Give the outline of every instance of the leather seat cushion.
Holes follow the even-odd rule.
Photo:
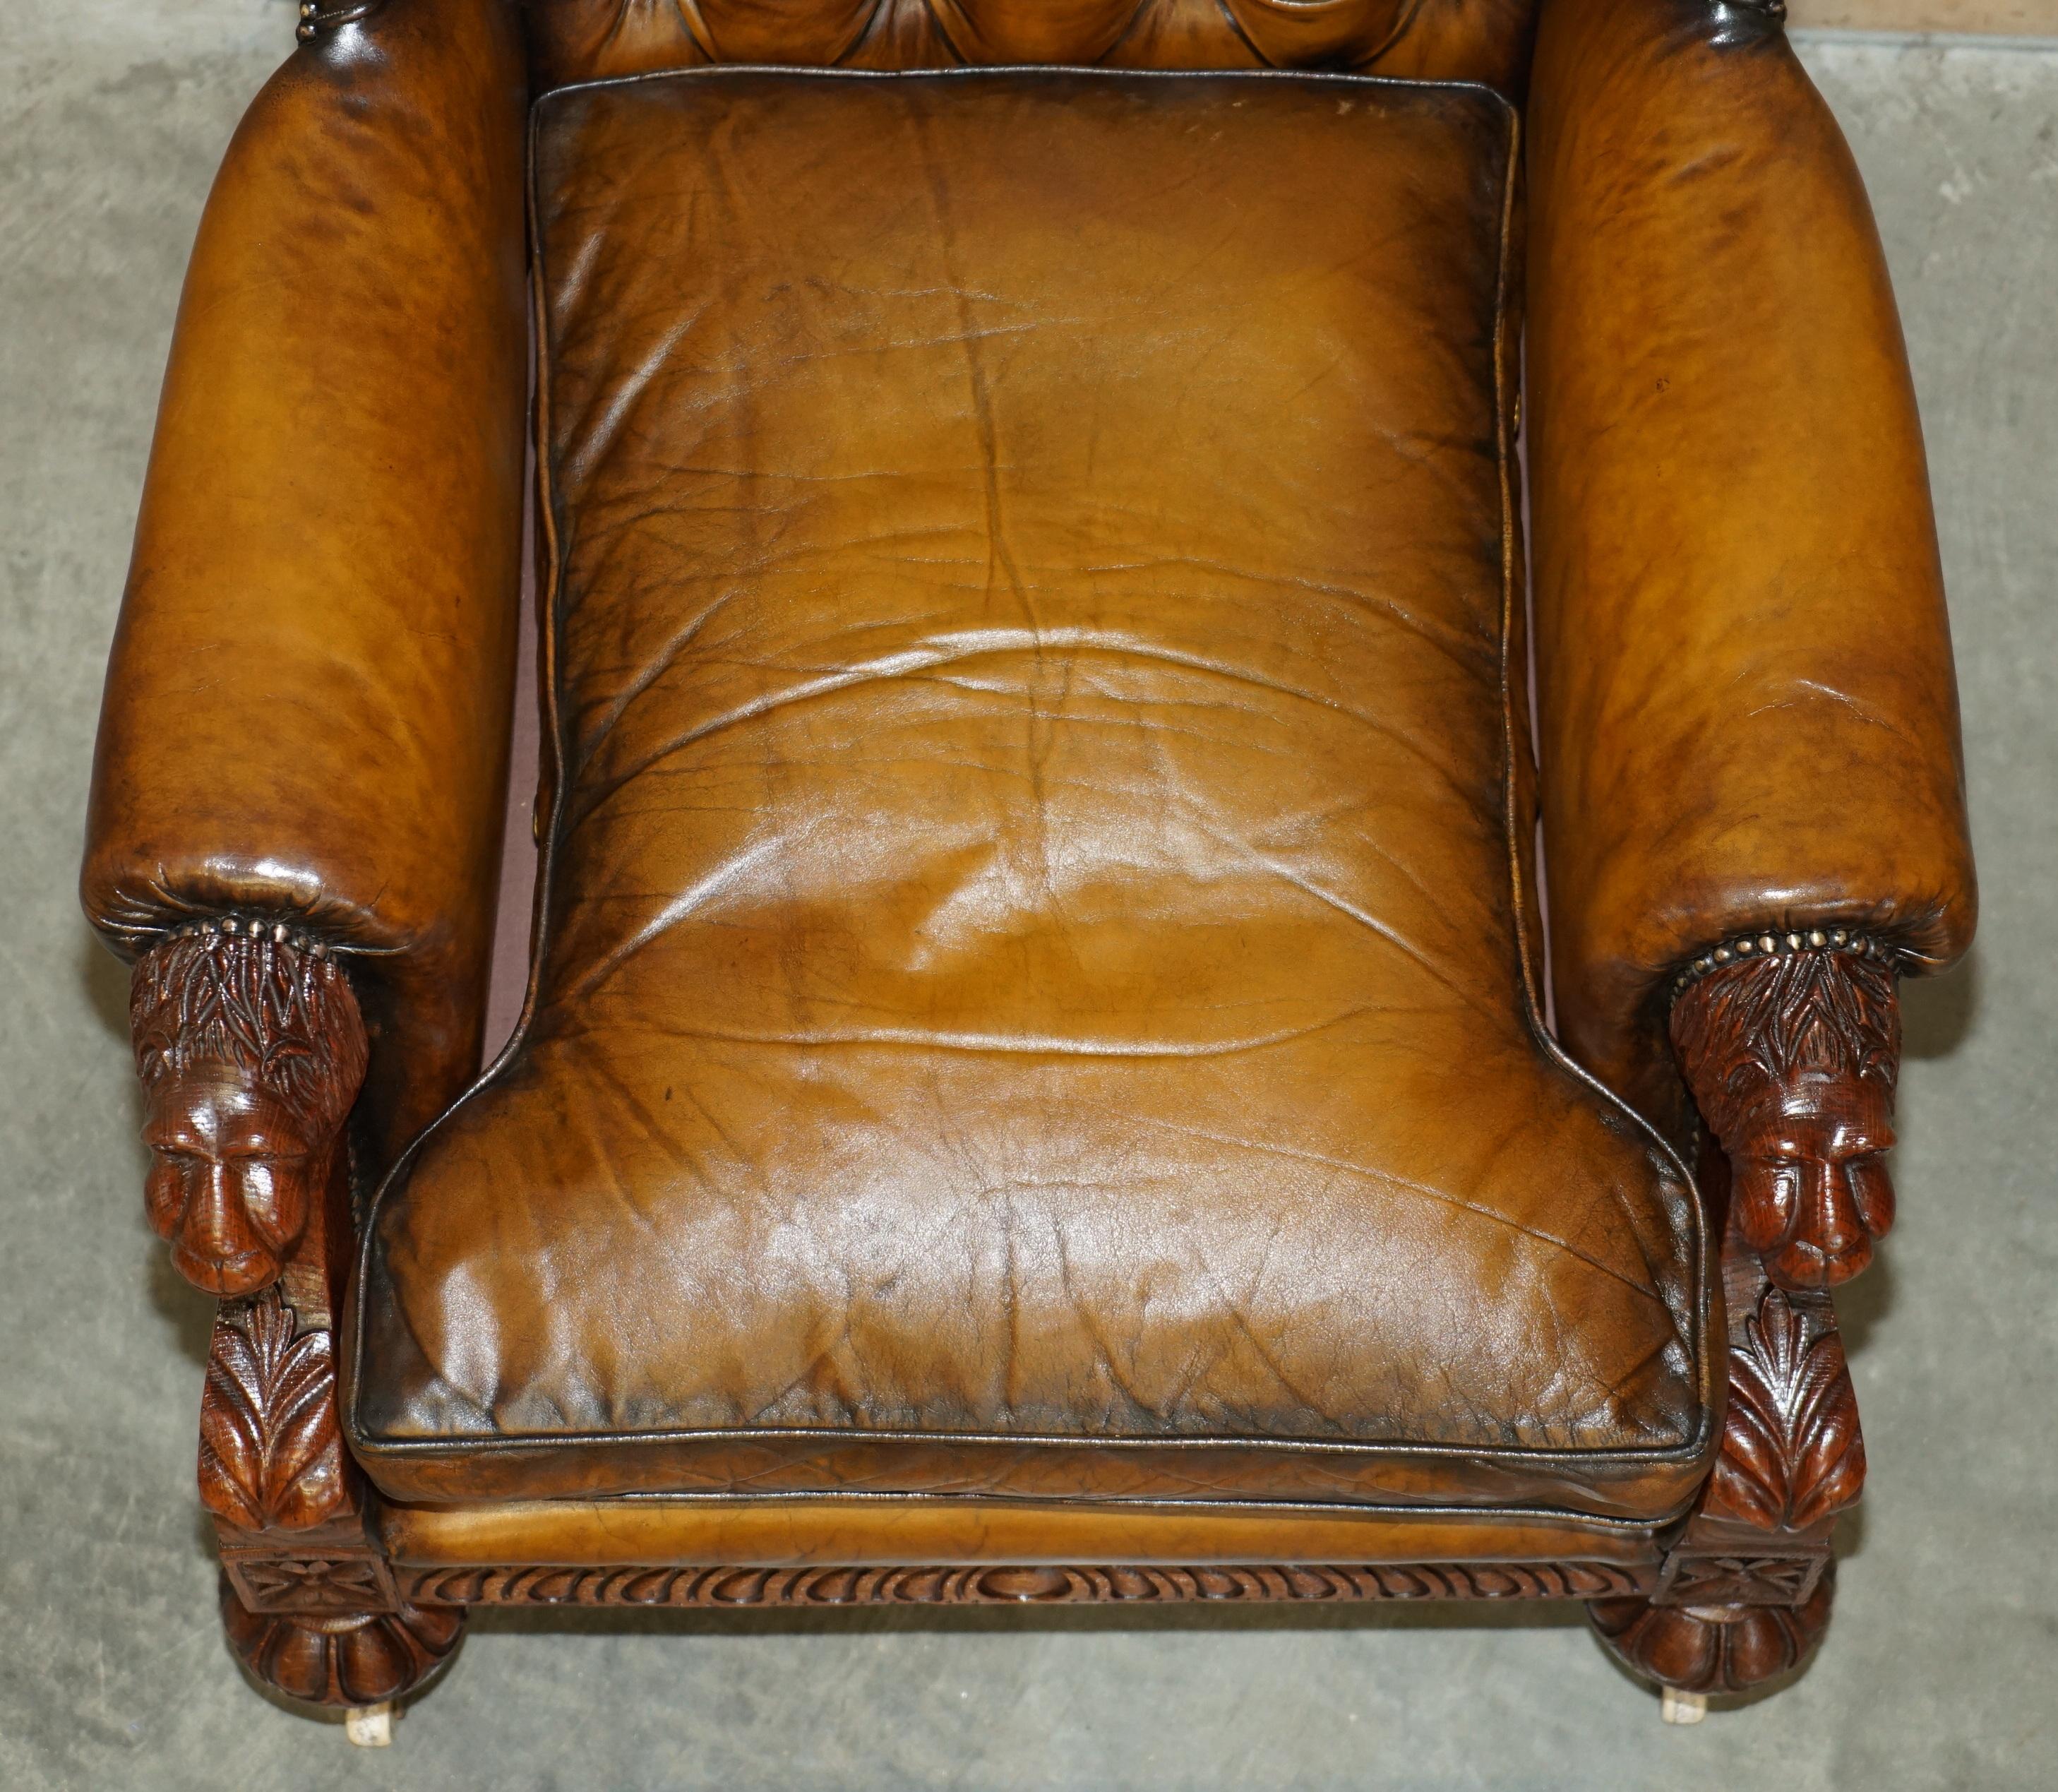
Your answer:
[[[532,1004],[513,1047],[383,1194],[363,1267],[352,1438],[382,1487],[420,1500],[737,1489],[1547,1507],[1646,1521],[1679,1508],[1706,1465],[1711,1407],[1705,1254],[1693,1191],[1661,1146],[1552,1050],[1529,1010],[1516,903],[1508,497],[1511,115],[1481,90],[1343,77],[993,73],[898,77],[714,72],[595,85],[546,99],[535,135],[555,794]]]

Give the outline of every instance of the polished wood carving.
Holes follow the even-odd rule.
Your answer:
[[[171,1244],[174,1264],[195,1285],[223,1297],[254,1293],[277,1280],[337,1166],[344,1124],[366,1071],[366,1031],[347,979],[323,946],[292,936],[284,927],[230,920],[201,924],[167,938],[138,959],[132,979],[130,1019],[136,1061],[147,1099],[144,1136],[154,1156],[145,1191],[152,1227]]]
[[[396,1610],[399,1605],[383,1558],[359,1534],[356,1548],[292,1555],[268,1554],[262,1550],[224,1549],[223,1566],[240,1602],[252,1613],[322,1614],[341,1611],[369,1612]]]
[[[1694,1542],[1669,1552],[1652,1603],[1663,1606],[1706,1607],[1761,1604],[1791,1607],[1803,1603],[1814,1591],[1832,1560],[1826,1540],[1820,1551],[1766,1555],[1753,1553],[1753,1540],[1739,1538],[1729,1550],[1704,1535]]]
[[[917,1567],[463,1568],[397,1571],[405,1599],[417,1604],[549,1605],[738,1608],[904,1604],[1007,1604],[1297,1601],[1336,1602],[1458,1599],[1597,1599],[1634,1593],[1648,1583],[1649,1571],[1610,1563],[1503,1564],[1149,1566],[988,1565]]]
[[[1597,1633],[1630,1671],[1689,1693],[1739,1692],[1800,1666],[1828,1625],[1834,1583],[1830,1539],[1837,1516],[1860,1497],[1866,1463],[1857,1406],[1831,1297],[1826,1291],[1790,1292],[1776,1284],[1737,1201],[1730,1198],[1722,1258],[1729,1348],[1726,1413],[1716,1463],[1698,1508],[1667,1552],[1655,1590],[1647,1596],[1595,1600],[1588,1607]],[[1703,1157],[1703,1191],[1719,1213],[1734,1187],[1720,1154]],[[1746,1088],[1756,1071],[1746,1069],[1738,1079]]]
[[[148,1097],[146,1137],[157,1156],[147,1189],[152,1220],[189,1278],[220,1295],[201,1410],[198,1482],[203,1504],[213,1516],[223,1567],[222,1608],[232,1647],[252,1672],[290,1698],[344,1706],[376,1703],[419,1687],[455,1644],[462,1614],[417,1611],[401,1601],[368,1521],[367,1496],[343,1447],[337,1403],[335,1333],[352,1238],[344,1124],[366,1070],[366,1031],[348,983],[324,949],[277,926],[224,920],[193,927],[163,942],[138,961],[132,987],[132,1022],[138,1066]]]
[[[260,1680],[292,1699],[332,1707],[363,1707],[403,1697],[423,1686],[453,1651],[462,1635],[464,1615],[447,1607],[422,1610],[404,1606],[391,1611],[318,1611],[285,1614],[254,1613],[244,1606],[226,1575],[220,1586],[221,1611],[231,1647],[244,1666]]]
[[[1855,1504],[1862,1486],[1866,1464],[1855,1396],[1834,1316],[1825,1307],[1811,1309],[1776,1288],[1766,1289],[1755,1313],[1744,1319],[1742,1341],[1730,1353],[1728,1413],[1719,1456],[1702,1510],[1709,1518],[1731,1520],[1770,1531],[1803,1531]]]
[[[1834,1286],[1863,1270],[1894,1217],[1894,1195],[1881,1156],[1894,1142],[1892,1121],[1901,1041],[1895,960],[1881,944],[1838,928],[1738,939],[1695,961],[1675,996],[1671,1012],[1671,1037],[1702,1115],[1730,1160],[1734,1229],[1763,1260],[1773,1281],[1792,1291]]]
[[[1892,971],[1859,942],[1734,954],[1690,981],[1675,1009],[1675,1033],[1701,1103],[1735,1166],[1724,1257],[1731,1327],[1729,1417],[1702,1507],[1659,1567],[1588,1563],[1380,1564],[393,1568],[377,1544],[337,1424],[333,1333],[349,1230],[340,1130],[364,1070],[365,1035],[354,999],[332,960],[280,930],[224,923],[169,940],[138,964],[134,1008],[138,1063],[151,1097],[152,1216],[190,1277],[210,1288],[256,1283],[218,1312],[202,1418],[201,1486],[223,1545],[223,1608],[232,1647],[251,1671],[288,1697],[332,1705],[370,1705],[418,1688],[454,1648],[472,1604],[738,1609],[858,1606],[1581,1598],[1598,1631],[1631,1670],[1688,1691],[1738,1691],[1800,1664],[1826,1627],[1833,1587],[1829,1527],[1859,1495],[1865,1466],[1854,1397],[1828,1295],[1775,1284],[1827,1284],[1850,1272],[1892,1211],[1867,1166],[1888,1132],[1895,1048]]]
[[[220,1520],[248,1531],[304,1529],[328,1521],[346,1509],[348,1498],[336,1405],[332,1338],[326,1327],[300,1333],[293,1310],[275,1286],[244,1302],[225,1304],[217,1317],[202,1409],[199,1478],[202,1503]]]
[[[1799,1604],[1720,1604],[1691,1607],[1659,1605],[1642,1598],[1597,1601],[1589,1607],[1595,1629],[1621,1660],[1638,1675],[1685,1691],[1704,1694],[1742,1692],[1802,1665],[1818,1643],[1828,1623],[1834,1587],[1834,1564],[1826,1565],[1809,1595]]]

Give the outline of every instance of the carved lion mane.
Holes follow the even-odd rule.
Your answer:
[[[299,943],[269,936],[198,931],[174,936],[139,960],[131,988],[130,1021],[138,1072],[146,1087],[203,1063],[222,1063],[242,1071],[290,1105],[318,1130],[340,1126],[367,1067],[368,1042],[357,1007],[334,959]]]
[[[1804,950],[1731,964],[1690,985],[1673,1007],[1671,1033],[1683,1067],[1706,1107],[1725,1109],[1705,1114],[1718,1137],[1726,1137],[1767,1087],[1784,1087],[1798,1073],[1814,1071],[1874,1081],[1891,1097],[1897,1079],[1901,1031],[1890,964],[1862,951]]]

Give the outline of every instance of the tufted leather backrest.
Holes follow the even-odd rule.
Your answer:
[[[685,67],[741,64],[899,70],[971,66],[1058,64],[1138,70],[1321,70],[1483,81],[1517,97],[1527,70],[1536,0],[532,0],[530,26],[538,89],[578,81]]]

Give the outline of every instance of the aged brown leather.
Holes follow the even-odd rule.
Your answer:
[[[1512,115],[1484,90],[1321,77],[975,73],[908,77],[709,72],[569,90],[542,102],[536,139],[555,725],[563,755],[536,1006],[512,1055],[425,1144],[373,1222],[361,1289],[352,1444],[389,1493],[438,1500],[697,1488],[1519,1505],[1657,1520],[1677,1511],[1706,1470],[1714,1399],[1701,1218],[1676,1163],[1543,1039],[1525,995],[1511,851],[1510,468]]]
[[[1536,0],[549,0],[530,14],[538,86],[697,66],[746,63],[896,71],[1016,64],[1094,65],[1122,70],[1228,70],[1271,68],[1479,81],[1519,97],[1529,51]]]
[[[1890,288],[1861,185],[1837,127],[1779,32],[1774,10],[1678,0],[1587,0],[1544,8],[1528,111],[1532,224],[1527,382],[1544,803],[1558,1021],[1574,1055],[1651,1114],[1676,1124],[1684,1100],[1663,1043],[1663,990],[1684,961],[1742,931],[1845,924],[1889,939],[1911,970],[1948,964],[1969,942],[1975,912],[1951,655],[1921,436]]]
[[[289,920],[348,954],[375,1041],[364,1108],[392,1149],[423,1126],[475,1070],[505,774],[522,500],[525,350],[522,164],[525,74],[518,23],[499,0],[394,0],[364,26],[300,50],[264,90],[236,135],[207,208],[181,303],[102,714],[82,887],[86,909],[109,942],[129,952],[193,916],[247,914]]]
[[[693,1497],[588,1501],[559,1500],[441,1507],[387,1504],[380,1515],[381,1539],[396,1564],[415,1567],[474,1564],[848,1566],[900,1563],[1361,1563],[1653,1561],[1658,1553],[1651,1528],[1555,1514],[1487,1512],[1413,1513],[1283,1506],[1118,1505],[1005,1500],[789,1499],[755,1500]]]

